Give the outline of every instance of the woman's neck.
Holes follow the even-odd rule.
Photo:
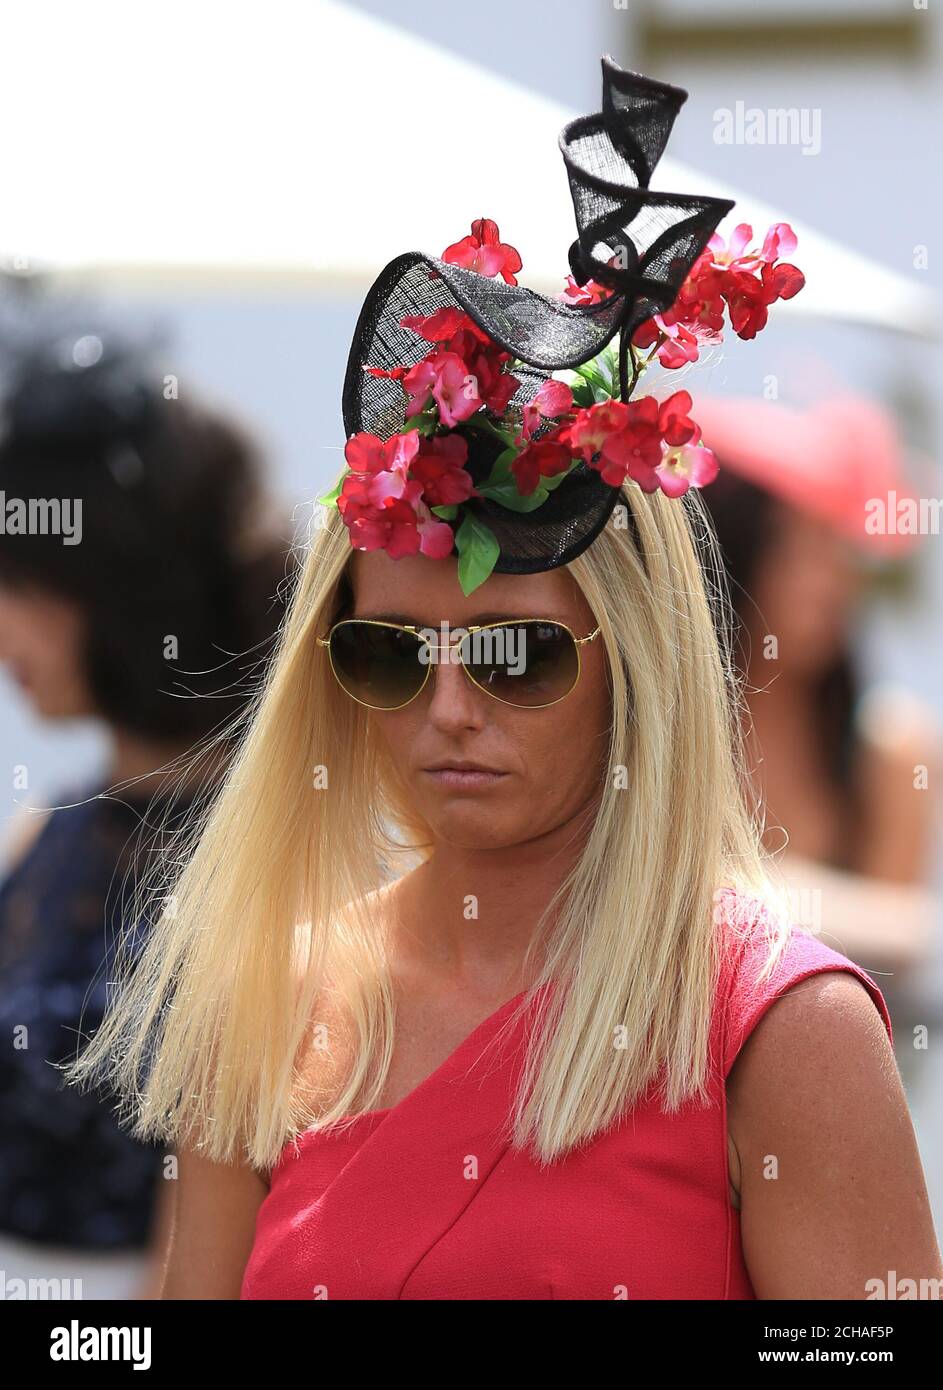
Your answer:
[[[523,989],[531,984],[532,967],[526,980],[522,974],[525,955],[542,914],[584,850],[593,810],[587,807],[577,817],[536,840],[503,848],[478,850],[440,844],[426,862],[398,883],[393,895],[392,953],[402,969],[449,981],[463,980],[483,993],[501,994],[508,986]]]

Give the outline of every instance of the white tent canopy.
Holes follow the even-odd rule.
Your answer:
[[[408,33],[332,0],[270,0],[264,7],[191,5],[178,0],[130,5],[112,0],[71,7],[53,0],[32,0],[7,12],[0,61],[0,113],[3,137],[0,265],[141,280],[232,277],[310,284],[332,294],[363,291],[388,258],[409,249],[437,252],[466,233],[473,217],[491,216],[524,257],[523,283],[554,294],[562,287],[575,226],[557,135],[577,112],[533,94]],[[733,197],[738,204],[722,231],[745,219],[761,234],[774,221],[793,223],[808,287],[780,311],[851,319],[933,336],[938,318],[926,289],[827,238],[788,215],[665,156],[655,172],[656,188]]]

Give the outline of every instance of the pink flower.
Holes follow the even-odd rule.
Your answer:
[[[565,289],[556,297],[561,301],[573,305],[585,305],[597,303],[610,297],[613,292],[592,279],[588,280],[585,285],[579,286],[572,275],[567,275]]]
[[[529,440],[539,426],[542,419],[559,417],[572,409],[573,399],[571,388],[564,382],[551,378],[542,385],[531,401],[524,406],[523,413],[522,439]]]
[[[691,487],[703,487],[715,479],[719,470],[716,458],[712,451],[702,446],[684,445],[665,448],[662,462],[655,470],[662,491],[671,498],[681,496]]]
[[[521,257],[514,247],[501,242],[497,224],[489,219],[477,219],[471,223],[471,234],[446,248],[441,257],[443,261],[459,265],[490,278],[500,274],[506,283],[513,285],[519,284],[514,273],[522,268]]]
[[[761,254],[764,261],[772,263],[781,257],[790,255],[796,250],[798,242],[795,234],[790,226],[785,223],[776,223],[767,232]]]
[[[459,435],[436,435],[422,442],[419,452],[411,466],[411,477],[422,483],[423,499],[430,507],[463,503],[474,493],[473,480],[466,467],[468,449],[466,440]]]
[[[729,248],[724,249],[723,242],[716,234],[708,244],[716,266],[725,268],[721,289],[728,308],[732,328],[742,339],[751,339],[767,325],[768,306],[777,300],[791,298],[803,288],[806,279],[798,268],[790,264],[773,264],[781,254],[789,254],[796,249],[797,239],[787,223],[776,223],[768,230],[761,250],[742,254],[752,237],[752,228],[744,223],[734,229]]]
[[[426,409],[431,394],[437,404],[441,423],[448,428],[453,428],[457,423],[470,417],[482,404],[476,381],[463,360],[455,352],[437,351],[424,358],[407,373],[403,383],[407,393],[407,417]]]
[[[658,348],[655,355],[660,364],[667,369],[674,369],[698,360],[699,348],[699,337],[681,322],[672,322],[669,316],[657,315],[641,324],[632,337],[633,346],[645,348],[658,341],[659,335],[664,335],[664,340]]]
[[[441,559],[450,555],[453,549],[455,533],[450,525],[434,516],[424,502],[420,501],[417,505],[417,525],[420,552],[430,558]]]
[[[744,254],[753,237],[753,228],[748,224],[742,223],[733,228],[728,245],[720,233],[715,232],[707,244],[714,266],[719,268],[751,270],[761,264],[765,258],[757,252]],[[787,224],[776,224],[785,228]]]

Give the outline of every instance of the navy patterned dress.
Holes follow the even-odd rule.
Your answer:
[[[142,825],[152,826],[159,803],[134,794],[103,795],[97,788],[65,797],[0,887],[0,1231],[25,1241],[92,1251],[132,1251],[148,1245],[163,1148],[134,1140],[116,1119],[116,1101],[101,1089],[85,1091],[67,1084],[52,1063],[73,1059],[79,1039],[87,1040],[102,1020],[115,943],[124,928]],[[186,810],[181,799],[173,814]]]

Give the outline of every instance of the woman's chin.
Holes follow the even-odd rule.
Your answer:
[[[425,810],[425,817],[438,841],[464,850],[490,850],[506,848],[530,837],[527,828],[518,824],[517,817],[496,815],[494,810],[468,800],[464,802],[457,797],[448,805]]]

